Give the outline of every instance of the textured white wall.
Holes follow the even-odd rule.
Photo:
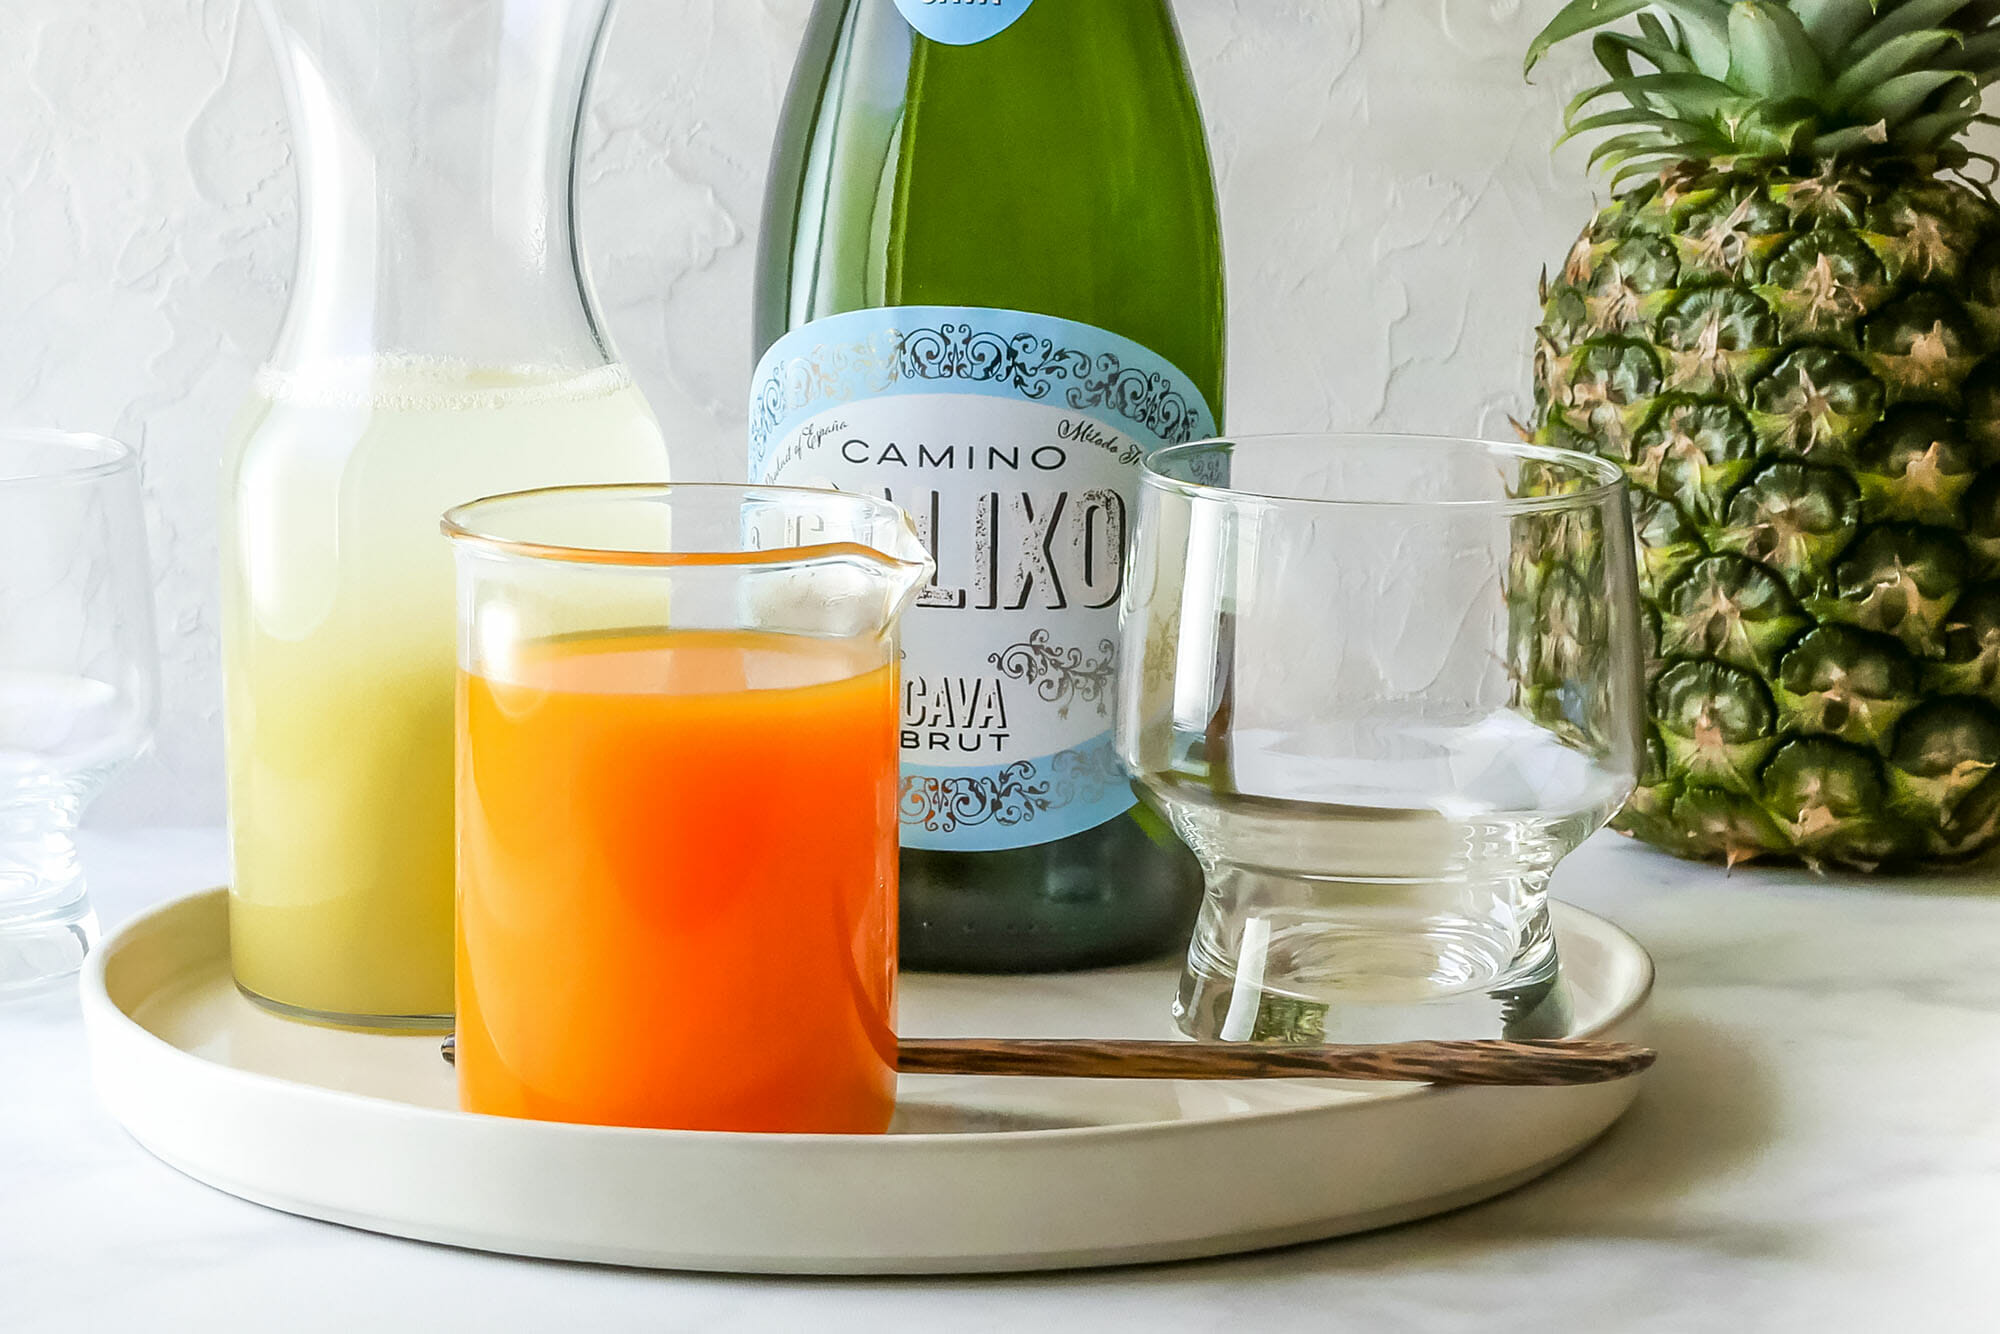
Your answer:
[[[212,822],[222,815],[214,515],[219,440],[283,313],[295,230],[294,191],[276,73],[247,0],[0,0],[0,418],[118,434],[143,449],[165,662],[165,712],[156,752],[100,802],[99,821]],[[1557,0],[1178,0],[1221,171],[1233,290],[1231,428],[1243,430],[1375,425],[1412,430],[1499,430],[1524,403],[1536,271],[1564,250],[1591,207],[1578,155],[1548,155],[1561,94],[1577,85],[1579,53],[1558,61],[1536,89],[1519,81],[1520,52]],[[623,0],[591,115],[582,227],[615,338],[666,426],[679,476],[716,479],[740,472],[752,250],[769,136],[810,0]]]

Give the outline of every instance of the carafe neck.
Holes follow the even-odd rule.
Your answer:
[[[469,368],[587,368],[612,361],[575,233],[576,148],[584,101],[611,0],[259,0],[283,72],[300,188],[299,256],[289,311],[272,361],[284,369],[311,371],[392,357],[462,363]]]

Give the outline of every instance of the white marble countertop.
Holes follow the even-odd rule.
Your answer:
[[[1483,1206],[1386,1232],[1237,1259],[1067,1275],[957,1280],[758,1280],[610,1270],[508,1259],[389,1239],[268,1211],[196,1184],[148,1157],[101,1110],[90,1086],[76,1002],[68,992],[0,1008],[0,1329],[12,1334],[141,1330],[459,1330],[882,1331],[886,1330],[1407,1331],[1938,1331],[2000,1329],[2000,871],[1893,884],[1685,865],[1605,837],[1591,843],[1560,871],[1557,893],[1625,924],[1653,951],[1659,966],[1655,1036],[1663,1055],[1634,1111],[1602,1141],[1557,1174]],[[159,899],[220,882],[225,850],[214,830],[92,836],[85,854],[107,927]]]

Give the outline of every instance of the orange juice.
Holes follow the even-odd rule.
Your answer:
[[[507,655],[506,668],[460,674],[458,748],[457,1064],[462,1107],[471,1111],[552,1120],[651,1127],[754,1131],[882,1132],[894,1107],[898,709],[894,664],[880,664],[881,645],[758,632],[670,631],[532,642]]]

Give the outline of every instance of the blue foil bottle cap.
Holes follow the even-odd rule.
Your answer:
[[[913,28],[930,40],[949,45],[973,45],[987,40],[1005,30],[1025,14],[1034,0],[896,0],[897,6]]]

